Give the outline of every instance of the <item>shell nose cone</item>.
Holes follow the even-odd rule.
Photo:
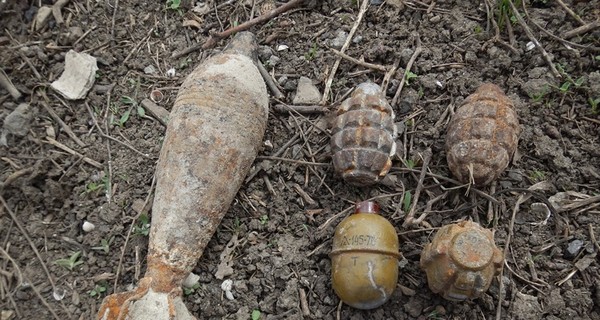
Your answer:
[[[255,36],[252,32],[244,31],[236,34],[231,41],[227,46],[224,51],[224,52],[228,53],[245,55],[253,60],[257,60],[257,47],[258,49],[257,41]]]

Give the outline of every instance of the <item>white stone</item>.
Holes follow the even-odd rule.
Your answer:
[[[71,49],[66,55],[65,60],[65,67],[63,72],[59,79],[50,84],[52,88],[66,98],[70,100],[76,100],[85,98],[87,94],[94,84],[96,75],[98,69],[95,57],[85,53],[78,53]]]
[[[95,225],[94,224],[87,221],[84,221],[83,225],[82,226],[82,230],[86,232],[89,232],[95,229]]]
[[[300,77],[297,88],[295,96],[293,100],[293,105],[306,105],[315,104],[320,102],[322,96],[317,87],[312,83],[311,79],[304,77]]]

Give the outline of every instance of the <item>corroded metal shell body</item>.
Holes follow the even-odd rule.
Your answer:
[[[345,219],[337,226],[333,240],[333,247],[330,256],[332,263],[332,283],[334,291],[343,302],[355,308],[362,309],[371,309],[379,307],[389,299],[397,284],[398,274],[399,242],[395,229],[388,220],[378,214],[380,208],[373,202],[362,202],[357,205],[355,213]]]
[[[334,170],[348,183],[358,186],[365,186],[375,184],[385,176],[391,167],[391,155],[395,153],[396,128],[394,124],[394,113],[380,87],[376,84],[368,82],[358,85],[351,97],[344,101],[339,108],[333,124],[331,142]]]
[[[456,224],[447,225],[438,230],[431,243],[427,244],[421,254],[420,267],[426,272],[429,286],[432,291],[440,294],[448,300],[461,301],[478,297],[488,289],[494,277],[501,269],[503,262],[503,254],[495,245],[492,232],[473,222],[467,221],[462,221]]]
[[[475,93],[467,97],[463,103],[458,109],[450,121],[446,137],[446,149],[448,166],[455,177],[464,183],[474,182],[475,185],[486,185],[493,181],[505,170],[517,147],[520,130],[518,119],[512,103],[499,87],[489,82],[480,86]]]

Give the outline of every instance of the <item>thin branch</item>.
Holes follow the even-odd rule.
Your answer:
[[[414,217],[418,203],[419,197],[421,192],[423,188],[423,184],[432,155],[432,150],[429,148],[424,151],[422,156],[423,162],[417,186],[411,205],[410,209],[407,215],[403,224],[403,227],[413,224]]]
[[[398,88],[392,100],[391,105],[392,107],[396,106],[398,100],[408,74],[411,70],[412,66],[422,51],[422,47],[420,38],[418,34],[416,36],[416,46],[415,50],[408,63]]]
[[[352,28],[347,37],[345,42],[340,51],[342,54],[346,51],[350,44],[352,39],[366,12],[370,1],[368,0],[363,0],[356,20]],[[328,102],[330,92],[334,77],[341,62],[341,56],[335,62],[330,72],[329,76],[327,80],[322,99],[320,104],[324,105]]]
[[[599,19],[595,21],[584,25],[567,32],[564,33],[563,36],[566,39],[572,38],[579,35],[593,30],[599,27],[600,27],[600,19]]]
[[[254,26],[267,21],[289,10],[298,6],[304,2],[304,0],[292,0],[281,6],[273,10],[254,19],[250,20],[235,27],[230,28],[222,32],[216,33],[210,36],[210,38],[202,45],[201,49],[205,50],[216,46],[218,41],[238,32],[244,31]]]
[[[580,24],[582,25],[586,25],[586,22],[584,21],[573,11],[561,0],[556,0],[559,5],[574,19]]]
[[[285,96],[279,89],[275,83],[272,76],[270,75],[264,66],[261,62],[262,61],[256,61],[256,64],[260,73],[264,80],[267,85],[271,91],[273,95],[273,97],[280,100],[285,98]]]
[[[519,23],[521,25],[527,36],[534,44],[537,47],[541,54],[543,59],[545,60],[548,65],[554,76],[560,79],[562,77],[556,68],[551,59],[546,51],[540,43],[535,37],[527,24],[523,18],[514,4],[512,0],[508,0],[508,2],[514,15]]]
[[[386,72],[391,68],[384,66],[370,63],[362,61],[361,61],[346,54],[335,49],[331,48],[330,49],[332,52],[340,57],[356,64],[367,68],[384,72]]]

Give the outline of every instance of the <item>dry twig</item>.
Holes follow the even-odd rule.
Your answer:
[[[257,61],[256,64],[265,82],[271,91],[275,99],[284,99],[285,95],[281,92],[275,83],[272,76],[270,75],[264,66],[260,61]]]
[[[277,105],[272,105],[272,109],[276,112],[294,114],[292,113],[307,114],[320,114],[324,113],[328,110],[322,106],[318,105],[295,105],[279,104],[275,104]]]
[[[15,87],[10,79],[4,71],[3,69],[0,69],[0,86],[4,88],[12,96],[14,100],[19,100],[22,96],[22,95],[19,90]]]
[[[39,261],[50,284],[53,290],[56,291],[56,286],[54,281],[49,271],[36,246],[31,239],[29,235],[16,215],[8,205],[4,198],[0,194],[0,202],[5,209],[8,213],[15,224],[34,252]],[[54,318],[58,320],[62,319],[55,312],[48,304],[43,297],[39,293],[33,284],[32,287],[42,302],[49,310],[54,317]],[[66,307],[62,304],[61,304],[65,312],[70,315],[70,313]],[[28,281],[26,277],[26,281]]]
[[[48,99],[46,95],[42,94],[43,97],[45,101],[39,101],[42,106],[48,113],[61,127],[66,134],[82,148],[86,147],[86,144],[79,139],[74,133],[71,129],[56,113],[48,104]]]
[[[583,25],[587,24],[572,10],[561,0],[556,0],[559,5],[573,18],[579,23],[582,25]]]
[[[423,188],[423,184],[432,155],[432,150],[429,148],[422,153],[423,162],[418,182],[413,199],[412,200],[411,206],[403,224],[403,227],[406,227],[414,223],[414,217],[420,194]]]
[[[340,57],[356,64],[364,67],[367,68],[384,72],[386,72],[391,68],[384,66],[370,63],[359,60],[352,57],[344,53],[332,48],[329,48],[332,52]]]
[[[214,47],[218,41],[234,33],[246,30],[257,24],[264,22],[301,4],[305,0],[293,0],[263,15],[242,24],[219,33],[212,34],[208,40],[203,44],[197,43],[189,47],[177,52],[173,52],[171,58],[175,59],[190,53],[201,49],[205,50]],[[217,6],[215,6],[215,10],[219,9],[222,5],[227,4],[232,1],[227,2]]]
[[[514,16],[516,17],[518,22],[521,26],[525,32],[528,38],[534,43],[535,47],[539,50],[541,54],[543,59],[545,60],[548,65],[554,76],[560,79],[562,77],[556,68],[547,52],[533,34],[525,21],[514,4],[512,0],[507,0],[510,6]]]
[[[563,36],[565,39],[569,39],[582,34],[593,30],[600,27],[600,19],[599,19],[595,21],[581,26],[570,31],[564,33]]]
[[[392,100],[391,105],[392,107],[396,106],[398,100],[400,96],[400,94],[405,83],[407,76],[411,69],[418,56],[419,56],[422,51],[422,47],[420,38],[418,34],[416,36],[416,47],[414,52],[408,62],[404,73],[398,88]]]
[[[350,44],[352,39],[366,12],[370,1],[368,0],[363,0],[356,20],[346,39],[346,40],[340,51],[342,54],[346,51]],[[334,77],[341,62],[341,56],[335,62],[331,70],[325,86],[322,99],[320,104],[323,105],[327,104],[329,97],[330,92]]]
[[[78,157],[83,159],[85,162],[99,169],[103,169],[103,165],[100,163],[75,151],[67,146],[61,143],[50,137],[45,137],[47,138],[43,142],[50,144],[63,150],[70,154]]]

